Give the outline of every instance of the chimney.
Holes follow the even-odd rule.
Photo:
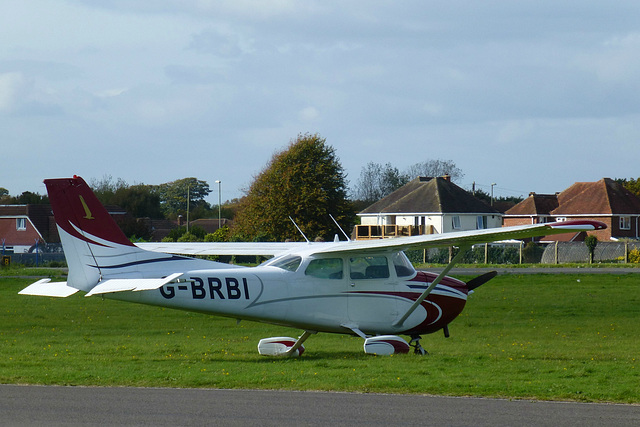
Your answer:
[[[451,182],[451,176],[448,174],[446,174],[442,176],[443,179],[448,182]]]

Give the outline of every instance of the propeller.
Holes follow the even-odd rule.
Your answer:
[[[471,291],[477,288],[487,282],[493,278],[498,274],[497,271],[491,271],[489,272],[484,274],[476,277],[470,280],[466,283],[468,290]]]

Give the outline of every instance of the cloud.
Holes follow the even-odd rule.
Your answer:
[[[11,112],[17,110],[22,105],[26,91],[26,83],[22,74],[15,72],[6,73],[0,74],[0,111],[5,112]]]

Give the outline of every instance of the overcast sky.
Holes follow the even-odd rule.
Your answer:
[[[0,5],[0,185],[16,196],[25,191],[45,193],[42,179],[78,175],[88,180],[110,176],[130,183],[158,184],[190,176],[207,181],[213,191],[209,201],[217,203],[217,179],[222,181],[222,200],[238,197],[272,157],[300,133],[319,133],[335,150],[353,185],[368,162],[389,163],[401,169],[428,159],[453,160],[466,176],[457,183],[468,190],[474,182],[488,193],[493,182],[496,197],[562,191],[576,181],[640,177],[640,1],[499,1],[163,0],[3,0]]]

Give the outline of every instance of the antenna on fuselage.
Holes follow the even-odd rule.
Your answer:
[[[330,217],[348,241],[351,241],[350,237],[349,237],[343,229],[331,214],[329,214]]]
[[[303,236],[307,243],[311,243],[304,233],[302,231],[298,226],[291,216],[289,216],[289,218],[300,233]]]

